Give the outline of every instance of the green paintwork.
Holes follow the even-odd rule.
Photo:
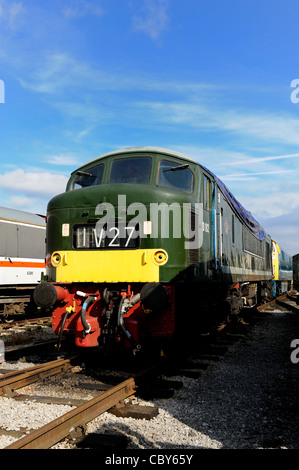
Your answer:
[[[104,163],[105,167],[101,185],[88,187],[74,190],[70,190],[72,182],[76,176],[76,171],[71,175],[66,192],[55,197],[48,203],[47,222],[47,253],[50,254],[57,250],[72,250],[72,237],[62,237],[62,224],[70,224],[70,228],[75,224],[100,219],[95,210],[99,203],[109,203],[117,207],[118,195],[125,195],[127,207],[131,204],[138,202],[146,206],[149,214],[149,203],[165,203],[170,205],[175,202],[181,205],[185,203],[204,203],[204,175],[208,177],[211,183],[210,198],[215,200],[215,215],[212,208],[203,211],[204,228],[203,233],[203,243],[197,253],[184,249],[184,238],[173,238],[171,232],[169,238],[161,238],[161,233],[158,239],[148,237],[141,239],[141,248],[162,248],[167,251],[169,258],[168,263],[160,268],[160,281],[169,282],[176,280],[199,280],[236,282],[248,279],[248,272],[252,267],[252,255],[243,252],[242,233],[242,223],[216,185],[212,174],[195,162],[173,151],[151,148],[136,148],[127,150],[117,151],[93,160],[77,169],[83,171],[87,171],[98,163]],[[110,165],[113,159],[132,156],[150,156],[152,160],[151,178],[148,184],[108,184],[110,171]],[[187,162],[194,176],[194,187],[192,193],[185,193],[181,191],[157,186],[157,178],[159,163],[163,159],[171,160],[175,164],[183,164]],[[265,275],[265,264],[262,258],[255,257],[255,263],[250,280],[271,279],[270,265]],[[232,214],[235,218],[235,231],[234,244],[232,238]],[[218,258],[218,269],[215,268],[215,258]],[[214,220],[216,216],[218,224],[215,230]],[[264,272],[260,275],[254,274],[256,270]],[[189,267],[195,259],[194,269]],[[267,243],[271,243],[270,237],[267,236]],[[220,253],[220,241],[222,245],[222,253]],[[221,232],[218,230],[221,222]],[[214,253],[214,245],[216,241],[216,247]],[[49,275],[54,276],[53,271]]]

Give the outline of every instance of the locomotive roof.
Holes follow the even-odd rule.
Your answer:
[[[263,228],[254,218],[251,213],[240,204],[227,187],[219,178],[208,169],[199,163],[182,153],[168,149],[148,146],[142,146],[138,147],[132,147],[115,150],[99,156],[89,161],[80,167],[81,168],[85,167],[85,166],[97,161],[108,157],[112,157],[126,153],[132,153],[148,152],[166,155],[183,159],[199,166],[205,170],[214,179],[232,207],[255,236],[261,240],[265,240],[265,232]],[[78,167],[73,173],[74,173],[80,169]]]
[[[168,149],[156,147],[146,146],[141,146],[137,147],[131,147],[119,149],[106,153],[95,158],[87,162],[76,169],[73,173],[78,170],[78,169],[104,158],[111,157],[119,155],[126,153],[133,153],[148,152],[167,155],[170,156],[178,157],[196,164],[199,164],[193,160],[182,153]]]
[[[46,224],[45,220],[42,216],[28,212],[19,210],[2,207],[0,205],[0,221],[2,220],[1,219],[18,222],[31,224],[33,225],[37,225],[46,226]]]

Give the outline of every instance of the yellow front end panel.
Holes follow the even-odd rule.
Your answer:
[[[273,273],[273,277],[272,275],[273,280],[278,280],[279,278],[279,259],[278,254],[277,252],[272,254],[272,262],[273,270],[272,268]]]
[[[164,250],[150,249],[146,250],[84,251],[58,251],[52,254],[51,259],[51,263],[56,269],[56,282],[94,282],[98,283],[137,282],[159,282],[159,267],[167,262],[168,258],[167,254]],[[159,258],[162,251],[165,256]]]
[[[272,276],[273,280],[278,280],[279,278],[279,258],[280,248],[278,244],[272,240]]]

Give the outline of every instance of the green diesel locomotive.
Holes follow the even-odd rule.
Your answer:
[[[215,315],[230,315],[239,313],[242,308],[269,299],[272,294],[272,240],[250,213],[242,207],[222,182],[206,168],[181,154],[170,150],[150,147],[137,147],[110,152],[87,163],[71,173],[65,193],[56,196],[49,202],[47,212],[47,243],[46,276],[33,294],[38,306],[52,309],[53,327],[56,333],[74,335],[76,346],[95,347],[118,343],[137,349],[149,340],[170,340],[178,330],[187,334],[197,332]]]

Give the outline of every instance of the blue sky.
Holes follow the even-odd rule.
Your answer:
[[[298,37],[299,3],[295,0],[126,0],[0,0],[0,205],[45,214],[48,200],[64,190],[70,172],[78,166],[103,153],[124,147],[149,145],[168,148],[185,153],[217,174],[241,202],[288,253],[292,255],[299,252],[299,103],[299,84]]]

